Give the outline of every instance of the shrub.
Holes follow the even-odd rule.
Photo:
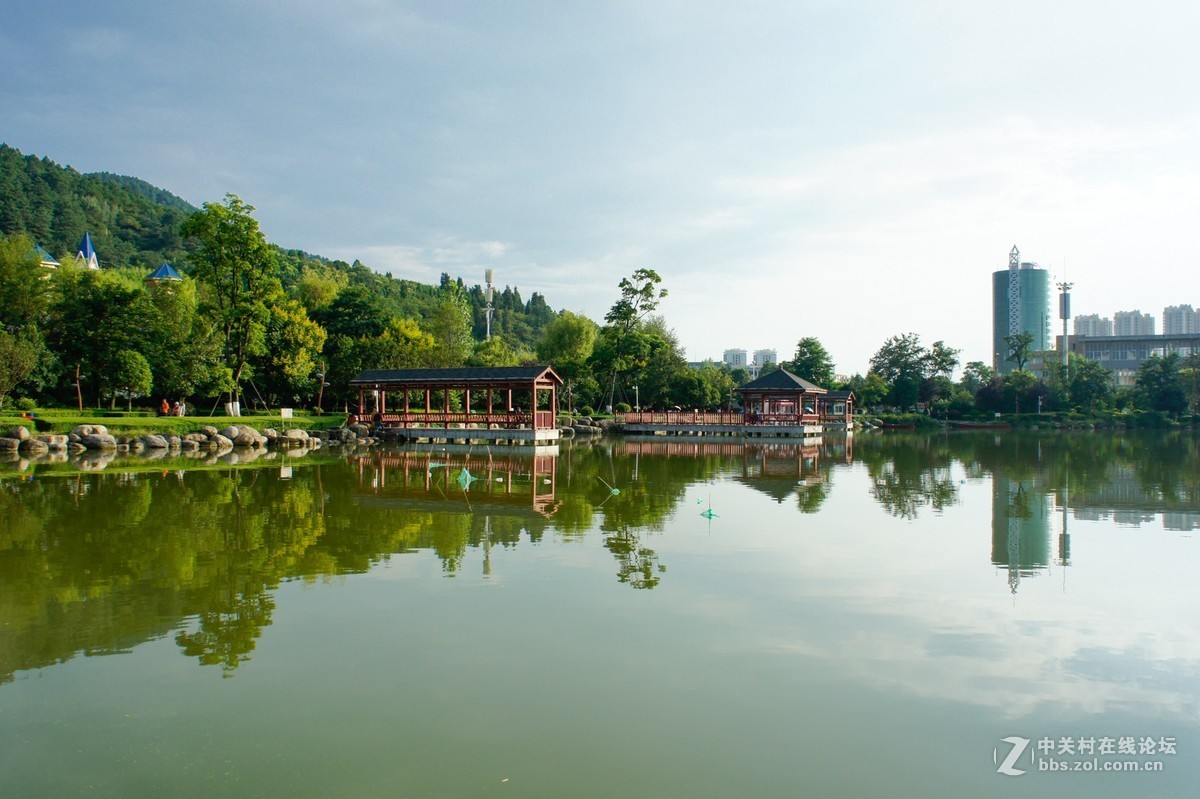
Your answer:
[[[580,410],[581,415],[586,416],[591,416],[595,413],[594,409],[590,406],[584,405]]]
[[[615,406],[615,410],[619,413],[628,413],[632,410],[631,406],[627,403],[623,402],[618,402]]]
[[[20,398],[16,400],[17,409],[22,411],[29,412],[33,411],[37,409],[37,402],[30,398]]]

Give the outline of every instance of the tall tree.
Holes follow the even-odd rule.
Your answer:
[[[1187,406],[1187,397],[1183,378],[1180,368],[1180,356],[1176,353],[1170,353],[1164,357],[1155,356],[1142,363],[1138,369],[1135,384],[1145,405],[1153,410],[1179,415]]]
[[[622,295],[614,304],[604,318],[607,323],[605,332],[611,351],[610,379],[607,395],[607,405],[611,408],[618,374],[628,367],[631,334],[635,332],[644,318],[655,310],[661,300],[667,296],[667,289],[659,287],[662,279],[654,269],[639,268],[630,277],[622,278],[618,285]]]
[[[183,234],[196,240],[199,245],[192,255],[193,274],[206,289],[206,306],[221,332],[224,363],[228,367],[231,384],[226,387],[232,398],[237,396],[249,357],[263,350],[265,329],[271,314],[266,301],[276,287],[275,275],[279,267],[275,252],[267,243],[252,215],[254,208],[244,203],[235,195],[227,194],[224,204],[205,203],[202,210],[189,217],[182,227]]]
[[[1007,352],[1006,357],[1007,361],[1015,363],[1017,371],[1023,371],[1033,352],[1032,348],[1034,337],[1030,331],[1024,331],[1003,337]]]
[[[794,374],[819,386],[830,388],[835,383],[834,365],[827,351],[820,341],[814,337],[805,337],[798,341],[793,359],[790,363],[790,369]]]

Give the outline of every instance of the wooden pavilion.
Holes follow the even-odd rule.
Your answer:
[[[814,425],[821,423],[820,403],[828,391],[786,370],[780,368],[734,390],[741,394],[745,423],[749,425]]]
[[[513,367],[473,367],[432,369],[366,370],[349,382],[359,391],[358,415],[386,426],[404,428],[413,438],[484,438],[541,440],[557,437],[557,390],[563,381],[548,365]]]

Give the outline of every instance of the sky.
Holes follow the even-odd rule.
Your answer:
[[[670,2],[295,0],[190,3],[41,1],[9,4],[0,33],[0,142],[77,169],[135,175],[198,205],[234,194],[251,204],[269,241],[404,277],[433,283],[443,271],[477,284],[491,267],[498,281],[599,321],[618,297],[618,281],[643,266],[658,271],[669,294],[659,309],[693,360],[720,359],[725,348],[774,349],[787,359],[801,337],[818,337],[843,375],[867,371],[869,359],[889,337],[910,332],[961,349],[961,361],[991,360],[991,271],[1006,267],[1010,248],[1073,283],[1075,314],[1139,309],[1160,319],[1164,305],[1200,304],[1195,255],[1200,251],[1199,5],[1191,2],[975,2],[971,0]]]

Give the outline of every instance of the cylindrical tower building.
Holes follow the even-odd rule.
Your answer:
[[[1001,374],[1014,370],[1017,364],[1007,359],[1009,349],[1004,341],[1007,336],[1027,332],[1032,335],[1031,351],[1042,352],[1052,349],[1051,278],[1049,271],[1041,268],[1036,263],[1020,261],[1018,248],[1014,245],[1009,256],[1009,269],[993,272],[994,319],[993,324],[993,367]]]

